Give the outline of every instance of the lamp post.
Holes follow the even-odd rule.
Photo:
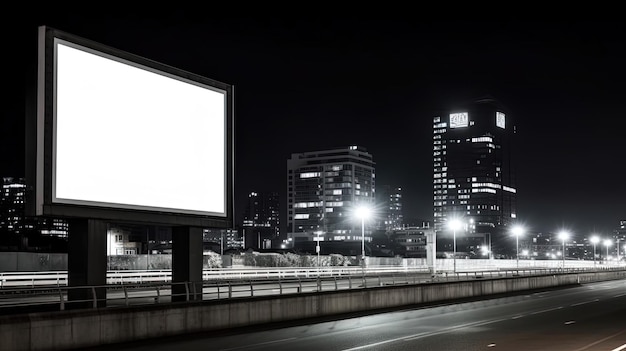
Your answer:
[[[519,270],[519,236],[524,234],[525,231],[523,227],[519,225],[517,225],[512,228],[512,233],[515,235],[516,239],[516,265]]]
[[[366,218],[368,218],[370,214],[370,208],[366,206],[360,206],[357,210],[357,216],[361,218],[361,226],[362,242],[361,253],[362,251],[361,257],[363,269],[365,266],[365,222]]]
[[[562,241],[563,246],[562,261],[562,267],[564,270],[565,264],[565,240],[568,239],[569,235],[569,233],[565,231],[561,231],[559,234],[559,237]]]
[[[457,219],[453,219],[449,222],[449,226],[453,231],[453,272],[456,273],[456,230],[461,228],[461,221]]]
[[[593,250],[594,268],[596,265],[596,245],[600,240],[598,236],[595,235],[591,237],[590,240],[593,245]]]
[[[606,255],[607,265],[609,262],[609,248],[612,244],[612,240],[610,239],[606,239],[604,240],[604,244],[606,247]]]
[[[318,276],[320,276],[320,253],[321,249],[320,244],[320,237],[321,231],[317,231],[315,232],[317,235],[317,243],[316,248],[317,258]]]

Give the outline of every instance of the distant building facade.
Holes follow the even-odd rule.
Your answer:
[[[132,255],[142,254],[142,236],[141,229],[135,226],[113,225],[108,225],[107,232],[107,256]]]
[[[329,242],[359,243],[363,240],[368,242],[372,241],[371,228],[375,220],[367,220],[364,232],[361,221],[354,213],[358,206],[365,205],[374,208],[376,190],[375,175],[375,163],[372,156],[363,147],[351,146],[341,148],[292,154],[287,163],[288,180],[287,189],[287,220],[288,236],[297,248],[298,242],[319,240]],[[360,244],[354,247],[360,248]]]
[[[26,183],[24,178],[7,177],[3,177],[0,195],[0,248],[11,251],[34,251],[65,252],[69,226],[66,220],[58,218],[36,217],[31,217],[25,216],[25,197]]]
[[[434,228],[426,227],[405,227],[403,228],[396,228],[391,231],[389,236],[390,240],[394,244],[396,255],[402,255],[403,257],[418,258],[427,258],[427,241],[428,235],[434,235]]]
[[[380,219],[377,229],[389,232],[403,227],[403,214],[402,187],[393,187],[389,185],[384,185],[382,186],[378,186],[376,190],[376,207],[380,212]]]
[[[280,201],[278,192],[251,192],[248,196],[248,202],[245,209],[242,227],[244,248],[263,249],[268,249],[279,246],[280,226],[280,213],[279,209]]]
[[[581,242],[572,237],[564,242],[559,237],[559,233],[547,232],[530,232],[525,234],[523,238],[520,238],[519,245],[520,258],[526,259],[549,260],[581,260],[585,259],[589,260],[593,260],[593,247],[586,237]]]
[[[455,217],[463,222],[463,228],[456,231],[458,251],[475,251],[488,242],[495,251],[510,252],[509,240],[503,240],[508,226],[516,220],[516,193],[512,151],[515,126],[510,113],[496,100],[490,97],[476,100],[445,111],[433,118],[433,173],[434,227],[438,238],[446,239],[437,248],[452,251],[452,238],[454,234],[447,224]]]
[[[205,247],[217,253],[223,254],[231,250],[235,250],[238,251],[244,248],[244,244],[242,238],[237,229],[203,229],[203,240]]]
[[[615,254],[618,260],[626,261],[626,220],[620,220],[618,228],[614,231],[613,236],[615,243]]]
[[[126,255],[165,254],[172,254],[172,226],[145,225],[110,222],[112,223],[107,223],[107,255],[111,256]]]

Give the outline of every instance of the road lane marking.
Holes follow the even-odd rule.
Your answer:
[[[276,340],[265,342],[253,344],[231,348],[223,349],[219,349],[223,351],[234,350],[243,349],[257,346],[273,344],[296,339],[295,337],[291,337],[293,338],[288,338]]]
[[[410,341],[421,338],[443,334],[460,329],[471,327],[478,326],[500,322],[506,319],[497,319],[495,320],[490,320],[471,323],[464,324],[447,328],[432,332],[426,332],[400,337],[386,340],[374,343],[359,346],[347,349],[343,349],[342,351],[350,351],[359,350],[363,349],[382,345],[398,341]]]
[[[435,332],[431,332],[430,335],[419,335],[407,337],[404,338],[405,341],[411,341],[417,339],[423,338],[425,336],[430,336],[443,334],[448,332],[466,328],[485,325],[499,322],[507,320],[502,318],[503,319],[488,320],[486,321],[470,323],[463,325],[456,326],[448,328]]]
[[[571,307],[578,306],[590,303],[597,302],[600,300],[598,299],[593,299],[595,300],[588,301],[572,304],[570,305]]]
[[[568,325],[576,323],[575,321],[568,321],[563,324]]]
[[[342,351],[350,351],[366,349],[367,348],[386,344],[398,341],[409,341],[435,335],[443,334],[460,329],[494,323],[501,322],[505,319],[495,319],[493,320],[485,321],[463,324],[447,328],[432,332],[426,332],[403,336],[396,338],[381,341],[365,345],[358,346],[347,349],[343,349]]]
[[[590,344],[578,349],[572,351],[583,351],[588,349],[596,345],[606,341],[614,338],[619,335],[624,333],[626,330],[622,331],[604,338],[596,341]],[[612,350],[613,351],[618,351],[623,350],[626,345],[622,345],[622,346],[616,349]]]
[[[516,319],[524,317],[524,315],[517,315],[519,316],[515,316],[510,319]]]
[[[549,309],[533,312],[530,314],[538,314],[542,313],[549,312],[561,309],[564,307],[560,306],[558,307]]]

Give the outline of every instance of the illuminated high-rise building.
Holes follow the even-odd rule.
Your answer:
[[[242,227],[243,232],[244,244],[246,248],[265,249],[269,249],[273,247],[272,242],[277,242],[280,236],[279,207],[279,196],[278,192],[251,192],[248,196],[248,202],[245,209]]]
[[[403,227],[402,192],[402,187],[392,187],[389,185],[377,186],[377,207],[380,212],[379,229],[389,233],[394,230],[399,229]]]
[[[364,232],[361,220],[355,217],[355,209],[361,205],[374,206],[375,192],[375,163],[372,156],[364,148],[357,146],[318,151],[292,154],[287,163],[288,176],[287,203],[288,214],[287,219],[288,237],[295,241],[313,241],[317,239],[325,241],[361,242],[363,238],[367,242],[371,241],[371,221],[367,222]]]
[[[68,223],[65,219],[41,217],[29,217],[25,215],[25,199],[26,183],[25,178],[3,177],[0,192],[0,237],[0,246],[12,247],[17,250],[23,250],[36,249],[42,251],[56,251],[63,250],[68,236]],[[7,244],[8,241],[18,242],[18,244]]]
[[[514,171],[512,160],[512,145],[515,132],[515,127],[511,114],[499,102],[492,98],[483,98],[449,109],[433,118],[433,169],[434,225],[438,239],[444,239],[442,243],[437,245],[439,250],[453,251],[450,239],[454,234],[447,225],[453,218],[458,218],[463,224],[462,228],[456,230],[457,244],[457,252],[477,252],[487,246],[494,253],[507,252],[509,239],[505,240],[507,226],[516,220],[516,193]]]
[[[19,234],[24,231],[25,222],[24,213],[24,201],[26,185],[24,179],[21,179],[9,177],[3,177],[2,189],[0,195],[0,230]]]

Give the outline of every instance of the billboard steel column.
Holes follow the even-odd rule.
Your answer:
[[[203,247],[202,228],[186,226],[173,227],[172,234],[172,301],[186,301],[188,297],[191,300],[202,300]]]
[[[100,220],[74,218],[68,221],[69,230],[68,235],[68,308],[78,308],[93,307],[94,297],[94,291],[97,307],[106,307],[106,288],[107,262],[106,243],[107,223]],[[95,290],[90,288],[96,286]]]

